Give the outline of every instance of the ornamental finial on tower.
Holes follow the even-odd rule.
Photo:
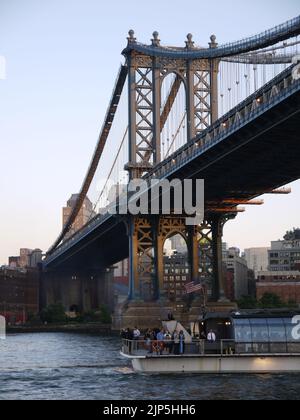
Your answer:
[[[209,46],[211,48],[217,48],[218,44],[216,41],[216,37],[215,35],[211,35],[210,39],[211,43],[210,41]]]
[[[187,49],[191,49],[195,47],[194,46],[193,36],[190,32],[187,36],[186,47]]]
[[[129,33],[129,37],[127,39],[129,44],[134,43],[136,43],[135,33],[134,30],[130,29],[132,30],[129,30],[128,35]]]
[[[159,33],[156,31],[154,31],[153,34],[153,39],[151,40],[152,42],[152,46],[160,46],[160,44]]]

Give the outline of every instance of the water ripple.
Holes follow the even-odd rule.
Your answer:
[[[54,400],[59,399],[72,400],[76,399],[89,400],[118,400],[122,399],[129,400],[155,399],[162,400],[234,400],[240,399],[255,400],[300,400],[300,374],[268,375],[163,375],[147,375],[134,373],[127,361],[122,358],[119,353],[119,339],[115,337],[100,337],[88,335],[66,334],[27,334],[21,335],[9,336],[6,341],[0,343],[0,400]]]

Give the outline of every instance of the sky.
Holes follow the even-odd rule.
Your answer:
[[[211,34],[215,33],[219,43],[237,40],[275,26],[299,14],[300,10],[299,0],[254,0],[247,2],[238,0],[226,1],[217,0],[211,1],[154,0],[150,2],[115,0],[110,1],[88,0],[0,0],[0,56],[5,57],[6,65],[6,77],[3,81],[0,75],[0,189],[2,204],[0,208],[0,265],[7,263],[8,255],[17,255],[21,247],[47,249],[58,235],[61,228],[62,209],[71,194],[79,191],[93,152],[111,94],[117,71],[123,60],[121,52],[126,45],[128,29],[134,28],[138,40],[148,44],[154,30],[158,30],[163,44],[184,45],[187,33],[193,33],[196,44],[207,45]],[[226,225],[224,240],[231,245],[243,248],[255,246],[268,246],[271,240],[277,240],[289,229],[300,225],[299,215],[300,203],[300,180],[292,185],[292,194],[288,196],[266,196],[264,206],[248,208],[246,213],[238,216],[236,220]],[[0,62],[3,68],[3,58]]]

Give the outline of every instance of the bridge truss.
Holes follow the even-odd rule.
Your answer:
[[[154,177],[159,179],[170,178],[175,167],[179,168],[218,142],[238,125],[258,115],[275,99],[293,87],[294,81],[291,76],[293,59],[299,55],[300,16],[294,19],[256,36],[240,41],[219,46],[215,35],[211,36],[208,48],[197,47],[191,34],[187,34],[187,39],[183,47],[162,46],[158,33],[154,31],[150,46],[138,42],[133,31],[129,31],[128,44],[124,51],[125,63],[120,69],[93,157],[76,202],[68,219],[59,236],[48,252],[46,261],[53,261],[57,255],[70,247],[79,235],[84,235],[91,226],[108,218],[107,209],[110,203],[109,194],[112,186],[126,187],[129,180],[139,178],[149,181]],[[214,301],[224,297],[222,277],[222,234],[224,224],[243,210],[239,205],[259,205],[264,202],[252,200],[265,193],[288,193],[288,190],[262,190],[242,192],[228,197],[211,197],[205,204],[205,221],[200,225],[192,228],[186,226],[183,218],[171,214],[167,216],[129,216],[125,218],[129,238],[130,299],[163,299],[165,295],[164,284],[163,248],[166,239],[179,233],[186,241],[189,253],[190,280],[198,281],[200,276],[202,280],[211,282],[211,296]],[[93,208],[84,227],[77,233],[74,228],[75,222],[87,196],[93,201]],[[211,271],[203,269],[208,258],[211,262]],[[105,163],[115,153],[111,167]],[[128,111],[128,119],[123,117]],[[101,184],[98,179],[106,179]]]

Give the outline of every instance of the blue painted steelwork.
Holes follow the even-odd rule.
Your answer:
[[[149,179],[155,174],[156,177],[163,178],[171,177],[172,175],[216,145],[224,141],[244,126],[255,120],[287,98],[300,91],[300,80],[292,82],[291,75],[292,67],[290,67],[254,94],[248,98],[206,130],[199,136],[177,151],[168,159],[155,167],[151,173],[144,178]],[[115,224],[119,223],[116,216],[107,215],[98,215],[84,227],[56,249],[55,251],[50,254],[44,262],[45,268],[68,250],[79,243],[88,236],[101,225],[105,226],[105,224],[114,220]],[[227,121],[239,112],[242,114],[242,110],[249,107],[256,99],[271,91],[273,87],[283,83],[289,79],[291,83],[281,91],[269,99],[268,102],[260,104],[256,109],[248,113],[238,123],[233,123],[227,128],[223,130],[216,135],[208,142],[200,147],[196,146],[200,140],[205,138],[207,134],[212,133],[223,125]]]
[[[294,93],[299,90],[300,84],[300,80],[294,82],[280,93],[273,97],[269,102],[260,104],[256,109],[250,112],[239,121],[241,122],[231,124],[228,129],[221,131],[215,137],[214,132],[219,129],[239,112],[240,114],[246,108],[250,106],[257,98],[261,98],[266,92],[270,92],[274,86],[276,86],[282,81],[290,77],[294,65],[273,79],[259,90],[249,97],[218,120],[198,136],[179,149],[169,157],[150,171],[146,178],[150,178],[154,176],[161,178],[166,178],[179,169],[184,165],[202,154],[209,148],[215,145],[232,133],[264,113],[264,112]],[[213,139],[200,147],[197,147],[197,144],[206,138],[208,134],[213,134]],[[182,157],[185,153],[189,156]]]
[[[176,48],[172,47],[150,46],[135,42],[130,42],[127,47],[123,52],[123,54],[127,54],[133,50],[148,56],[161,57],[176,59],[192,60],[197,59],[209,59],[222,58],[241,54],[261,49],[300,34],[300,16],[297,17],[273,28],[265,31],[257,35],[238,41],[226,44],[217,48],[199,49]]]
[[[235,56],[275,44],[290,37],[300,34],[300,16],[299,16],[281,25],[279,25],[258,35],[236,42],[227,44],[216,48],[202,49],[190,48],[194,43],[187,43],[187,48],[178,48],[160,47],[159,42],[154,42],[150,47],[136,42],[133,34],[129,40],[128,47],[124,50],[123,54],[128,54],[133,50],[152,56],[159,56],[177,58],[183,58],[189,60],[208,58],[223,58]],[[116,112],[120,97],[127,75],[128,70],[126,66],[121,66],[117,81],[108,109],[94,155],[81,189],[76,203],[67,222],[59,236],[53,245],[48,251],[48,255],[52,254],[65,237],[75,220],[86,196],[99,162],[100,157],[102,153]],[[164,161],[164,168],[171,161]],[[175,156],[179,153],[186,149],[180,149]]]

